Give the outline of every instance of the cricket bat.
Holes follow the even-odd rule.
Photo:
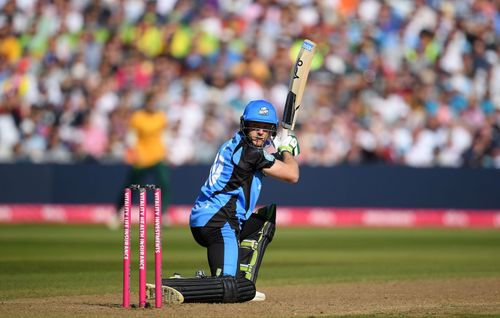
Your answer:
[[[316,49],[316,44],[306,38],[302,44],[295,63],[294,67],[291,72],[289,88],[283,113],[282,126],[285,129],[294,130],[297,114],[300,107],[309,72],[310,72],[311,65]]]

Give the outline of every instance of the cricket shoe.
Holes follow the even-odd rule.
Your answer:
[[[162,286],[162,295],[163,303],[170,304],[180,304],[184,302],[184,297],[180,292],[173,288],[168,286]],[[146,284],[146,295],[147,299],[155,299],[155,285],[153,284]]]
[[[266,299],[266,295],[264,293],[257,291],[256,292],[256,293],[253,299],[249,301],[264,301]]]

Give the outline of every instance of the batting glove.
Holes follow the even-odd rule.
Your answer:
[[[281,136],[280,139],[280,143],[278,147],[278,152],[281,156],[284,151],[288,152],[294,156],[296,156],[300,154],[300,147],[297,139],[293,132],[289,131],[288,135]]]

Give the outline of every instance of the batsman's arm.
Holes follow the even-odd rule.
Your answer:
[[[299,179],[299,167],[298,163],[294,157],[291,153],[287,151],[283,151],[282,156],[283,160],[275,160],[275,163],[269,168],[262,169],[266,175],[271,176],[280,180],[291,183],[297,183]]]

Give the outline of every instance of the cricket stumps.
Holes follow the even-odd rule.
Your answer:
[[[146,224],[147,216],[147,191],[154,191],[154,226],[155,286],[156,290],[162,290],[161,282],[162,268],[161,218],[161,189],[155,185],[137,185],[135,184],[128,187],[124,190],[124,209],[123,218],[124,240],[123,263],[123,308],[130,308],[130,264],[131,256],[130,239],[131,235],[132,197],[133,191],[139,191],[139,307],[143,308],[147,307],[146,298],[146,279],[147,247],[146,232],[147,228]],[[162,304],[162,293],[155,293],[155,308],[161,308]]]

